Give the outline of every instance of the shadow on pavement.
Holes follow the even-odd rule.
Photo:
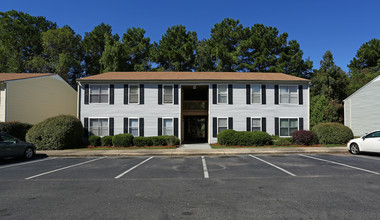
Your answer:
[[[25,162],[39,160],[44,159],[48,157],[47,154],[37,154],[31,159],[26,159],[18,157],[0,158],[0,166],[3,165],[8,165],[20,163]]]

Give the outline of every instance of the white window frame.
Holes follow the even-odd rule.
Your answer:
[[[90,84],[89,87],[89,103],[92,104],[109,104],[110,96],[110,85],[108,84]],[[91,91],[92,89],[90,88],[94,86],[106,86],[108,87],[107,92],[107,102],[101,103],[103,102],[91,102]],[[99,93],[98,95],[100,95]],[[100,98],[99,99],[100,101]]]
[[[262,131],[262,118],[258,117],[251,117],[251,126],[250,127],[251,131],[253,131],[252,127],[253,129],[253,125],[252,120],[255,119],[259,119],[260,123],[259,121],[259,129],[260,127],[259,131]]]
[[[251,94],[251,104],[262,104],[262,85],[260,84],[251,84],[251,90],[250,88],[251,92],[250,90]],[[259,88],[259,95],[260,101],[258,103],[254,103],[253,100],[253,88],[254,86],[258,86]]]
[[[279,103],[282,104],[298,105],[298,98],[299,94],[298,87],[297,85],[279,85]],[[281,102],[281,87],[295,87],[296,89],[296,101],[295,103],[291,103],[290,101],[291,97],[290,88],[289,90],[289,94],[288,92],[289,97],[288,102]]]
[[[217,104],[228,104],[229,96],[228,88],[228,84],[217,84]],[[225,85],[227,89],[226,92],[226,98],[227,96],[226,101],[227,102],[223,103],[219,102],[219,86],[223,86]]]
[[[281,119],[288,119],[288,123],[290,119],[297,119],[297,132],[299,129],[299,118],[295,117],[282,117],[280,118],[279,119],[279,129],[278,127],[279,131],[279,137],[291,137],[291,134],[288,135],[290,136],[282,136],[281,133]],[[289,122],[288,133],[290,133],[290,124]]]
[[[107,132],[108,134],[106,135],[105,136],[110,136],[109,135],[109,125],[110,127],[109,122],[110,122],[109,117],[89,117],[88,126],[88,133],[91,134],[91,120],[98,119],[96,120],[103,119],[107,119],[107,124],[108,124],[107,128]],[[101,136],[99,137],[105,137],[103,136]]]
[[[140,135],[140,118],[136,117],[129,117],[128,120],[128,133],[131,134],[133,133],[130,131],[131,127],[130,124],[130,120],[136,120],[137,118],[137,129],[138,135],[133,137],[139,137]]]
[[[164,124],[165,124],[164,121],[166,119],[171,119],[172,121],[172,134],[170,135],[174,135],[174,118],[172,117],[163,117],[162,120],[162,135],[166,135],[168,134],[164,134],[164,129],[165,131],[164,127],[165,129]]]
[[[217,120],[217,134],[219,134],[219,119],[226,119],[227,123],[226,130],[227,130],[229,126],[228,125],[229,121],[228,123],[228,117],[218,117]]]
[[[130,84],[128,87],[128,103],[131,104],[140,104],[140,85],[138,84]],[[131,86],[137,86],[137,97],[138,95],[137,99],[137,103],[132,103],[130,102],[131,98]]]
[[[162,87],[162,104],[164,104],[169,105],[174,104],[174,84],[163,84]],[[172,102],[170,103],[165,103],[165,86],[171,86],[172,88],[172,95],[171,93],[172,98]]]

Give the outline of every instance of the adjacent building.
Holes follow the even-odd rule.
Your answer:
[[[380,129],[380,119],[379,115],[380,109],[380,76],[378,76],[344,100],[344,124],[352,129],[355,136],[360,136],[371,131]]]
[[[182,142],[204,142],[213,143],[217,142],[217,134],[223,130],[228,129],[243,131],[253,131],[257,130],[284,137],[289,137],[294,130],[309,130],[309,80],[280,73],[214,72],[110,72],[78,79],[78,115],[86,130],[85,135],[94,134],[100,136],[113,135],[121,133],[130,133],[136,136],[174,135],[179,137]]]
[[[77,115],[77,108],[76,103],[77,95],[76,91],[59,76],[55,74],[43,74],[21,73],[0,73],[0,122],[17,121],[34,124],[39,122],[47,118],[61,114]]]

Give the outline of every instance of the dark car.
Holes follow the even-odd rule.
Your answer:
[[[22,141],[10,135],[6,134],[0,133],[0,158],[13,157],[23,157],[27,159],[28,159],[32,158],[35,154],[36,149],[34,145],[33,144]]]

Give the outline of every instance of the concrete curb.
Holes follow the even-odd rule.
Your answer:
[[[37,151],[37,154],[42,155],[46,155],[50,157],[79,157],[102,156],[119,157],[142,156],[170,156],[174,157],[179,156],[194,156],[207,155],[211,156],[230,155],[255,154],[299,154],[336,153],[348,153],[347,147],[292,147],[290,148],[239,148],[237,149],[233,148],[211,149],[147,149],[137,150],[133,149],[119,150],[55,150]]]

